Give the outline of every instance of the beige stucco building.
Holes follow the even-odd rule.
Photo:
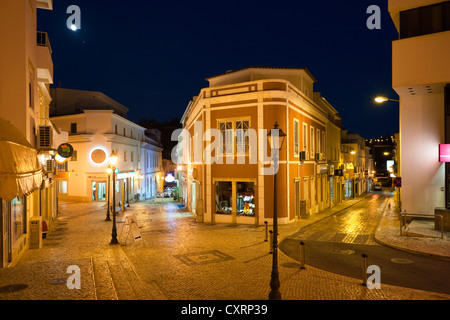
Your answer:
[[[1,156],[5,159],[15,159],[17,168],[23,167],[25,171],[19,172],[12,170],[4,173],[1,167],[0,182],[5,186],[7,179],[15,178],[16,191],[12,186],[6,190],[15,192],[13,199],[2,193],[0,203],[2,215],[0,222],[0,268],[15,265],[28,248],[39,248],[41,244],[36,237],[31,239],[30,220],[35,221],[40,229],[43,220],[48,229],[57,215],[57,201],[55,180],[53,176],[55,167],[52,157],[57,146],[66,140],[68,134],[55,129],[49,118],[49,105],[51,101],[49,85],[53,83],[53,71],[52,52],[48,34],[37,30],[37,16],[40,9],[52,10],[53,4],[51,0],[1,0],[0,5],[0,23],[2,47],[0,51],[0,117],[13,127],[9,130],[3,130],[1,139],[3,147],[8,145],[7,151],[2,148]],[[14,132],[19,132],[26,142],[21,142],[22,138],[14,139]],[[36,165],[26,165],[29,161],[33,162],[37,158]],[[26,154],[18,157],[19,149]]]
[[[450,191],[449,185],[445,185],[446,164],[439,161],[439,144],[450,144],[450,138],[448,134],[449,123],[445,116],[449,114],[450,74],[450,1],[430,0],[389,0],[389,9],[392,19],[399,33],[399,39],[392,42],[392,67],[393,87],[400,97],[400,129],[399,140],[400,170],[399,174],[402,179],[400,198],[402,208],[408,213],[417,214],[434,215],[435,208],[449,206],[450,197],[446,196]]]
[[[333,179],[334,172],[331,168],[339,163],[340,141],[340,118],[334,108],[322,100],[319,105],[314,98],[313,86],[316,80],[307,68],[286,68],[250,67],[207,78],[210,87],[203,88],[189,104],[182,119],[182,123],[187,135],[179,139],[178,153],[179,163],[183,164],[180,170],[181,193],[188,208],[197,216],[199,221],[217,223],[236,223],[262,225],[266,220],[270,225],[273,220],[273,203],[274,195],[273,176],[265,170],[271,166],[271,153],[264,146],[267,132],[274,128],[276,122],[287,136],[280,152],[277,197],[279,222],[285,224],[316,213],[338,202],[340,198],[330,199],[330,182],[338,189],[342,189],[342,179]],[[327,131],[332,135],[339,134],[328,148],[337,154],[327,159]],[[209,136],[212,128],[221,132],[220,142]],[[214,155],[216,162],[206,161],[205,153]],[[214,151],[206,151],[216,141]]]

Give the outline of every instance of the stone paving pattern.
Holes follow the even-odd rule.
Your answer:
[[[270,289],[269,284],[273,257],[269,252],[269,243],[265,241],[265,226],[252,226],[197,223],[194,217],[184,209],[179,209],[177,203],[156,203],[149,200],[131,204],[126,213],[135,215],[143,239],[135,242],[130,235],[125,243],[128,227],[118,222],[120,245],[110,245],[112,222],[105,222],[106,209],[103,203],[60,203],[60,214],[46,238],[42,249],[27,251],[19,263],[15,267],[0,269],[0,289],[6,285],[27,284],[28,288],[13,292],[0,292],[0,300],[266,300]],[[346,277],[307,266],[301,270],[299,263],[279,251],[279,269],[282,297],[286,300],[450,300],[448,295],[381,284],[381,289],[370,289],[361,285],[363,280]],[[450,260],[450,242],[447,233],[444,238],[400,237],[398,220],[395,206],[386,202],[376,233],[376,240],[383,244],[406,250]],[[321,213],[288,225],[279,226],[279,241],[298,232],[303,227],[325,218],[357,203],[361,199],[354,199],[338,205]],[[78,265],[81,270],[81,289],[69,290],[63,280],[71,276],[65,272],[70,265]]]

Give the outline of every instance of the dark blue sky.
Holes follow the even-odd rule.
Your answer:
[[[393,102],[377,106],[372,100],[377,94],[397,98],[391,87],[391,42],[399,37],[387,11],[387,0],[352,0],[342,1],[320,0],[287,0],[167,1],[137,0],[133,1],[111,0],[54,0],[54,11],[38,10],[38,31],[48,31],[53,51],[54,83],[66,88],[101,91],[129,108],[129,119],[136,122],[143,117],[165,121],[181,117],[190,99],[209,83],[203,79],[226,71],[251,66],[290,67],[307,67],[318,80],[314,87],[339,111],[343,119],[343,128],[359,133],[366,138],[398,132],[398,105]],[[70,15],[65,12],[69,5],[78,5],[81,10],[81,30],[74,32],[66,28],[66,21]],[[382,12],[381,30],[370,30],[365,26],[369,15],[365,12],[370,5],[378,5]]]

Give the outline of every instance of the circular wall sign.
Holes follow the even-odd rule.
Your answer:
[[[99,149],[95,149],[91,154],[91,159],[94,163],[99,164],[103,163],[106,159],[106,154],[103,150]]]

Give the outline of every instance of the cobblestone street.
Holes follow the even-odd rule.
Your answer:
[[[17,266],[0,270],[0,287],[22,284],[28,286],[20,290],[0,291],[0,299],[8,299],[129,300],[266,300],[270,289],[269,284],[273,257],[269,253],[269,244],[265,241],[265,226],[198,224],[193,216],[184,209],[180,209],[176,203],[154,203],[146,201],[132,204],[125,213],[135,214],[142,240],[136,240],[130,235],[126,242],[127,226],[118,222],[119,245],[110,245],[112,222],[105,222],[106,208],[98,203],[88,204],[60,203],[60,215],[40,250],[29,250]],[[279,252],[279,266],[282,298],[288,300],[449,300],[447,295],[381,284],[381,290],[369,289],[361,285],[361,279],[350,278],[327,272],[308,266],[300,270],[298,262]],[[72,265],[78,265],[81,270],[81,289],[68,289],[64,280],[68,278],[67,267]],[[316,216],[309,220],[280,227],[280,240],[296,232],[299,228],[320,218]],[[333,210],[329,210],[323,215],[331,215],[340,209],[337,205]],[[349,206],[359,201],[351,200],[344,205]]]

